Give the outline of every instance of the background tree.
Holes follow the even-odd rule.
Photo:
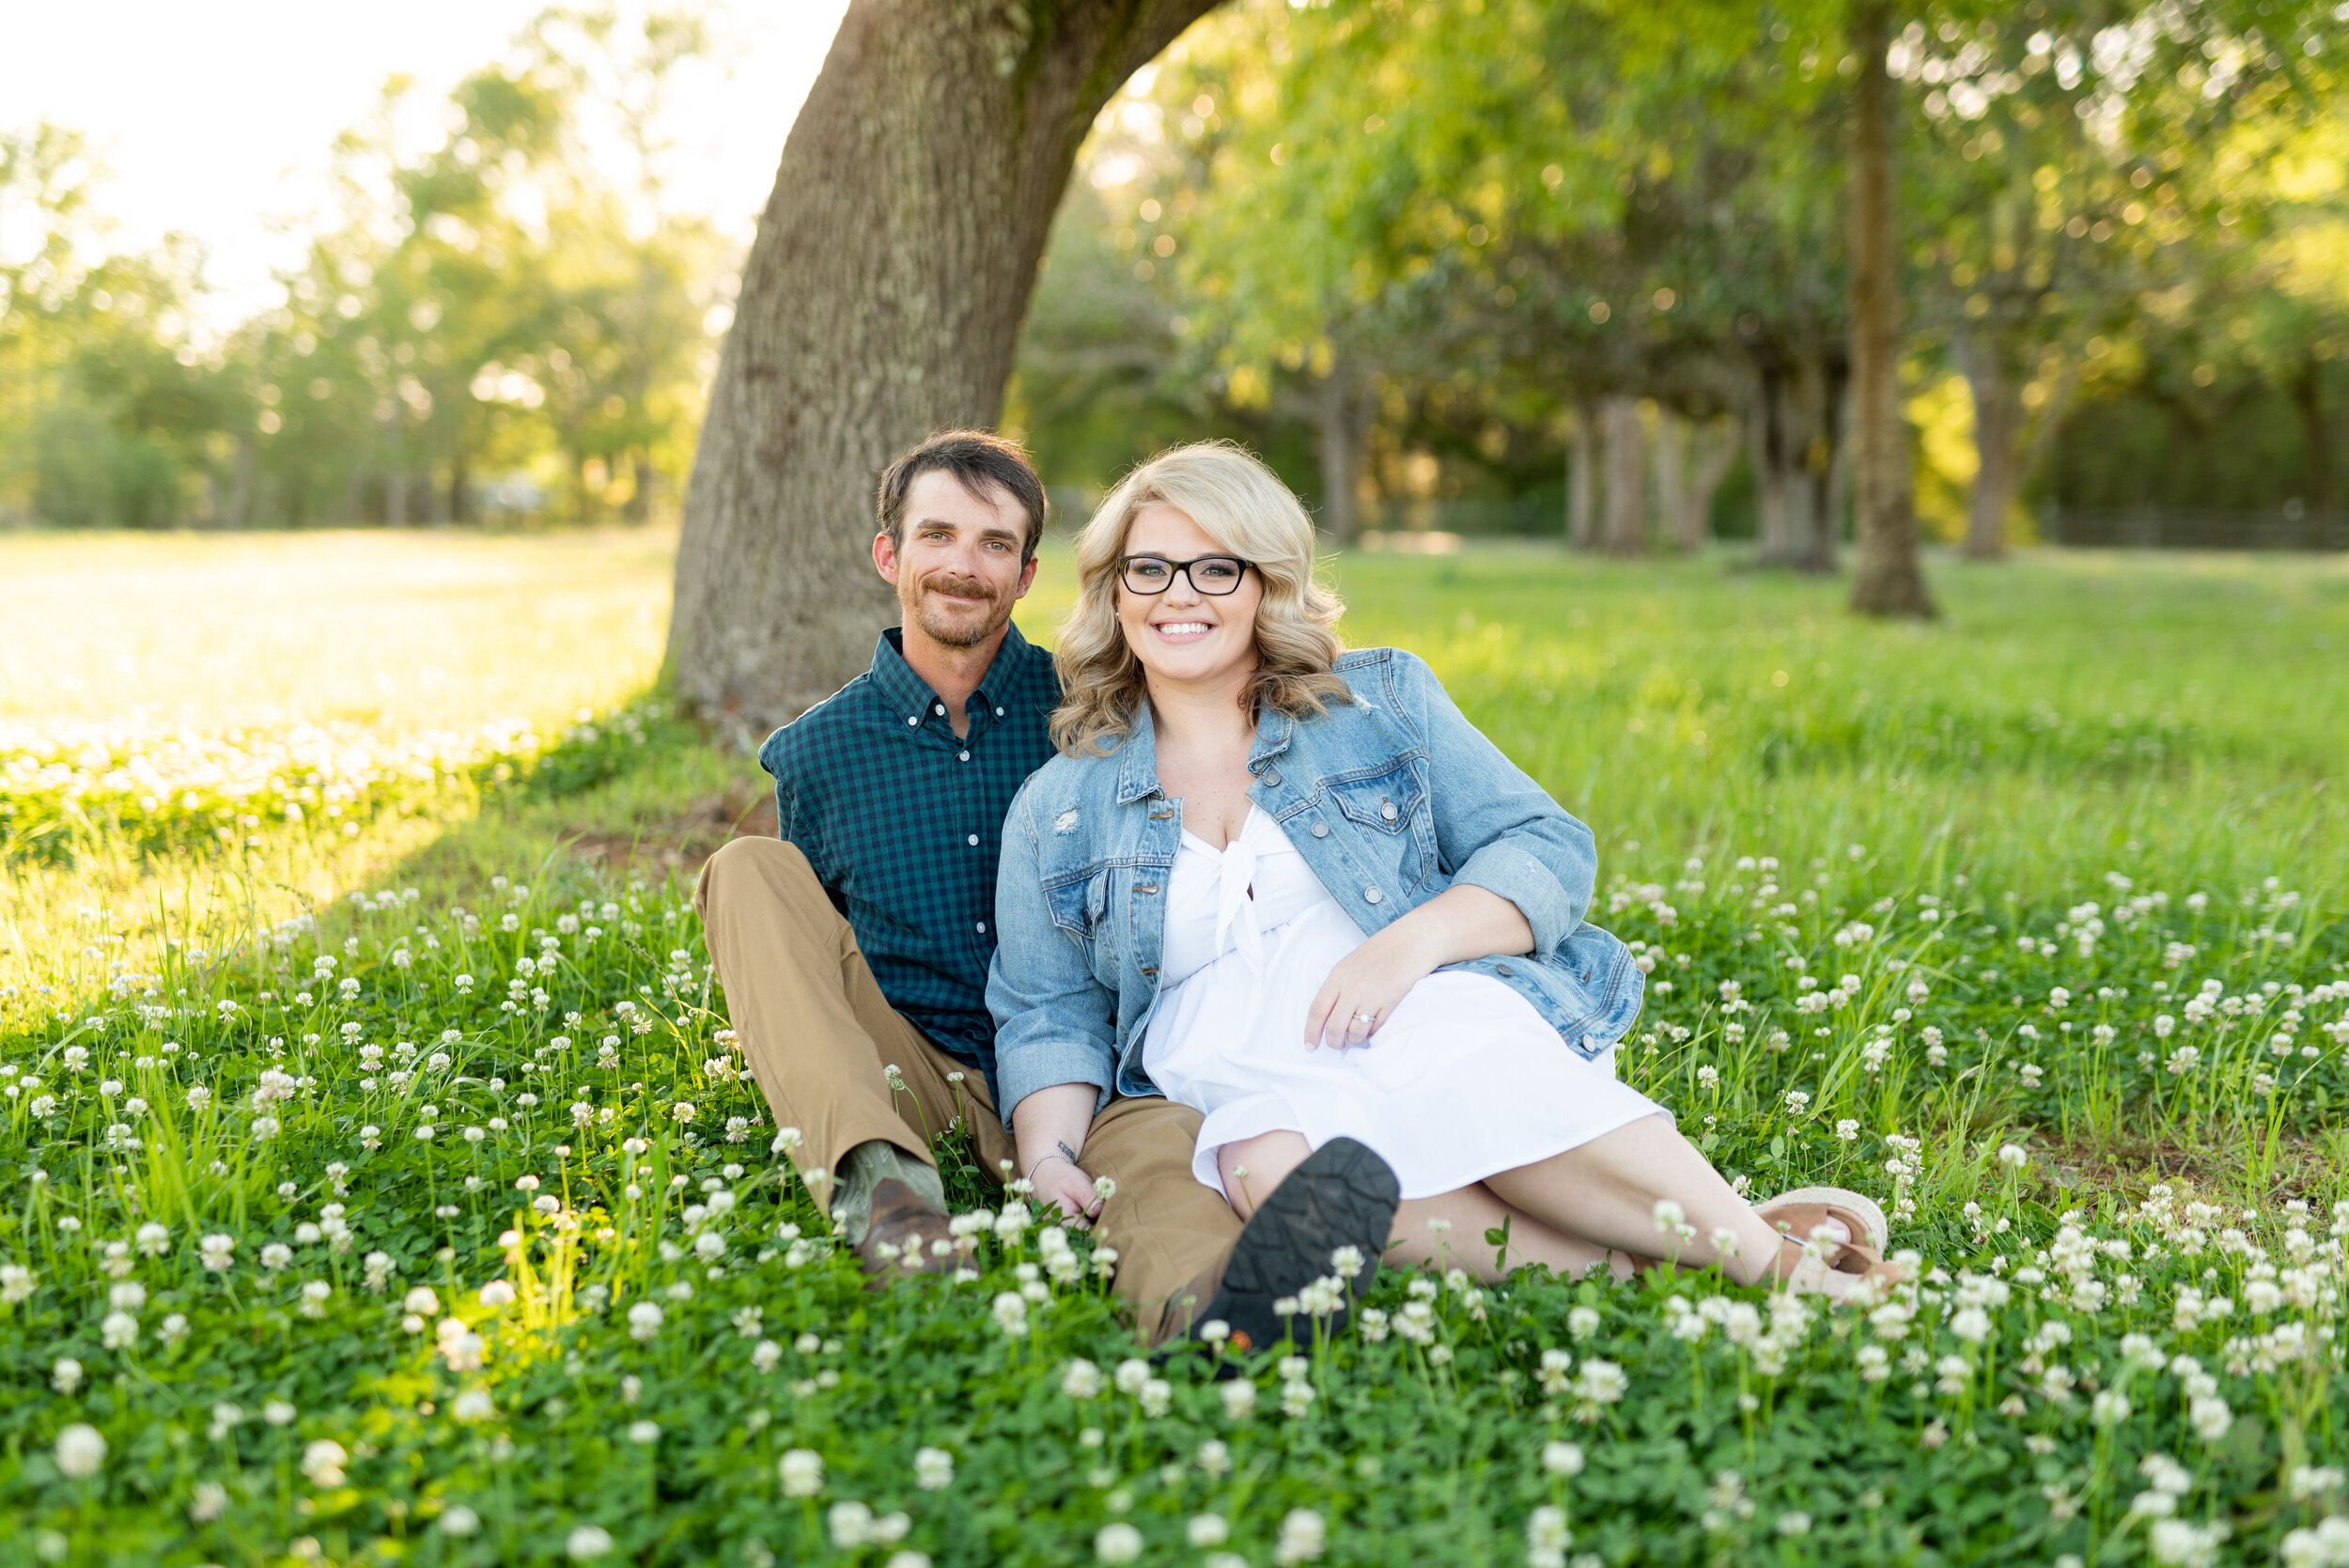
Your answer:
[[[751,254],[713,387],[688,496],[667,662],[668,676],[690,702],[752,731],[800,711],[868,663],[874,629],[891,619],[889,597],[864,563],[872,481],[891,456],[940,425],[994,423],[1045,243],[1078,149],[1095,115],[1126,79],[1209,6],[1211,0],[1093,0],[941,7],[919,0],[856,0],[792,131]]]

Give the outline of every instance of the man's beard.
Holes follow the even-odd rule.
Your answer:
[[[946,647],[968,647],[981,643],[999,630],[1011,615],[1011,597],[994,595],[977,579],[941,574],[916,583],[916,598],[904,608],[927,638]],[[985,604],[991,613],[975,619],[953,619],[937,613],[937,600],[946,598],[960,605]],[[940,591],[953,589],[952,595]]]

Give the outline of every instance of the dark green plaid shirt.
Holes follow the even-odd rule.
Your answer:
[[[1011,801],[1025,779],[1052,754],[1048,722],[1061,693],[1050,654],[1028,642],[1011,626],[981,686],[967,703],[968,738],[956,737],[942,702],[904,660],[899,629],[881,633],[870,670],[766,739],[758,761],[775,779],[780,837],[798,846],[851,926],[879,986],[892,1004],[943,1049],[983,1071],[992,1094],[995,1079],[992,1020],[984,1001],[988,965],[996,945],[993,914],[1001,830]]]

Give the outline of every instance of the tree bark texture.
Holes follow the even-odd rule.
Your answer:
[[[1566,533],[1568,545],[1575,550],[1589,550],[1595,541],[1598,483],[1597,465],[1597,412],[1595,404],[1584,398],[1576,402],[1568,454]]]
[[[1603,420],[1606,473],[1605,515],[1602,548],[1610,554],[1627,557],[1641,554],[1644,549],[1646,485],[1641,412],[1638,397],[1617,393],[1605,399]]]
[[[754,735],[817,702],[868,664],[876,630],[896,619],[894,599],[868,565],[874,483],[888,460],[939,427],[994,423],[1048,234],[1080,145],[1099,107],[1214,0],[853,0],[790,135],[748,260],[711,394],[686,501],[665,674],[681,699],[739,735]]]
[[[1881,615],[1931,616],[1936,611],[1921,574],[1913,502],[1912,477],[1900,387],[1900,256],[1894,187],[1895,99],[1887,63],[1891,7],[1884,0],[1859,0],[1851,10],[1851,51],[1859,64],[1853,98],[1853,145],[1849,177],[1851,358],[1854,387],[1854,471],[1859,563],[1851,602],[1854,610]]]

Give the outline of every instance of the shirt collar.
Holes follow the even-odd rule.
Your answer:
[[[934,691],[911,667],[902,653],[902,628],[893,627],[880,631],[869,675],[895,713],[924,719],[939,700]],[[1004,638],[976,691],[988,709],[1009,706],[1028,660],[1030,646],[1015,623],[1006,626]]]

